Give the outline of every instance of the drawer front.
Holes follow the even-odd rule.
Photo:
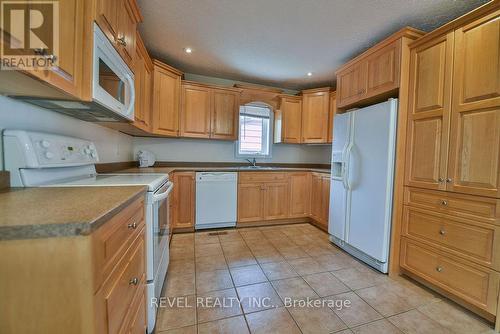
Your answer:
[[[451,256],[447,256],[433,248],[410,240],[406,238],[402,238],[401,261],[401,266],[405,269],[419,276],[427,281],[444,290],[451,293],[469,303],[494,315],[497,309],[496,300],[499,280],[498,273]]]
[[[496,199],[476,196],[458,194],[447,192],[429,190],[409,187],[405,187],[405,204],[412,206],[436,210],[441,212],[466,218],[470,218],[500,225],[500,214],[498,210],[500,200]]]
[[[143,288],[138,297],[138,303],[136,303],[131,311],[131,315],[132,319],[128,327],[128,331],[123,331],[132,334],[145,334],[147,327],[146,322],[147,324],[146,313],[146,305],[145,288]]]
[[[241,183],[264,182],[277,182],[286,180],[286,173],[280,172],[240,172],[239,175],[239,182]]]
[[[498,237],[499,228],[493,225],[477,223],[468,220],[456,218],[425,210],[405,206],[404,212],[403,229],[404,235],[433,243],[435,246],[442,247],[456,255],[465,257],[469,260],[482,262],[481,264],[499,269],[498,259],[498,249],[495,253]]]
[[[109,279],[103,287],[104,306],[107,322],[107,334],[118,333],[126,320],[126,315],[134,297],[138,293],[139,289],[144,289],[145,279],[145,254],[144,231],[143,229],[142,234],[128,252],[114,271]]]
[[[142,229],[144,225],[144,200],[140,199],[129,206],[96,231],[92,236],[94,265],[96,276],[94,290],[95,292],[108,276],[123,254],[129,247],[133,240],[135,240],[138,234]]]

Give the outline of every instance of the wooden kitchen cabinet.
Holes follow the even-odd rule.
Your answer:
[[[385,46],[369,55],[366,60],[366,98],[395,90],[399,87],[400,69],[401,39],[400,39],[386,46]]]
[[[308,217],[310,213],[310,208],[311,202],[310,198],[311,194],[311,173],[307,172],[293,172],[289,174],[289,217],[291,218]]]
[[[195,172],[175,172],[173,176],[174,189],[173,190],[173,211],[172,215],[173,219],[173,229],[194,229],[195,219]]]
[[[180,132],[180,137],[205,138],[210,138],[211,108],[211,92],[210,88],[204,85],[190,84],[183,82],[181,90]]]
[[[311,217],[316,221],[321,221],[322,209],[321,210],[322,202],[322,185],[321,176],[317,173],[311,173],[311,191],[310,202],[311,200],[310,207],[310,213]]]
[[[152,97],[153,93],[152,89],[153,85],[153,65],[141,38],[138,32],[137,34],[136,43],[136,55],[134,63],[135,73],[134,83],[135,83],[135,91],[136,96],[134,114],[134,121],[133,125],[138,128],[147,132],[151,131],[151,125]]]
[[[289,192],[288,182],[282,182],[280,183],[269,183],[264,185],[264,220],[280,219],[288,218],[288,190]]]
[[[281,97],[280,107],[280,111],[282,114],[282,125],[281,130],[282,134],[281,138],[281,142],[286,143],[301,143],[302,139],[302,96],[295,96],[285,95]]]
[[[327,142],[332,144],[334,133],[333,135],[334,123],[334,118],[337,111],[337,102],[336,91],[330,93],[329,110],[329,121],[328,126],[329,124],[328,134],[328,138]]]
[[[264,220],[264,193],[265,189],[263,183],[240,183],[238,186],[238,222],[259,221]]]
[[[167,136],[178,136],[179,132],[179,103],[181,88],[181,79],[182,73],[174,68],[167,65],[157,60],[153,60],[154,69],[153,90],[152,128],[152,133]]]
[[[311,204],[310,203],[311,211],[311,217],[316,223],[320,227],[325,230],[329,229],[328,228],[329,205],[330,189],[330,174],[312,173],[311,178],[311,194],[310,198]]]
[[[330,87],[315,89],[302,91],[302,133],[301,131],[302,138],[301,143],[327,143],[328,139],[329,121],[329,117]]]
[[[362,99],[366,94],[367,85],[366,76],[367,75],[366,62],[362,62],[356,63],[338,72],[337,77],[338,106],[342,107],[350,105]]]
[[[228,140],[236,140],[238,136],[240,89],[230,88],[226,88],[187,81],[183,81],[182,85],[180,119],[180,136],[184,137],[217,139]]]
[[[453,44],[453,32],[421,45],[411,50],[409,96],[409,107],[407,141],[406,172],[406,185],[431,189],[446,190],[448,148],[451,100],[451,95]]]

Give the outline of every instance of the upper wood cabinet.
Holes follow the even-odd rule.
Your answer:
[[[177,229],[181,228],[186,229],[194,228],[195,220],[195,172],[175,172],[173,178],[174,187],[173,192],[173,227]]]
[[[136,42],[136,35],[137,23],[143,20],[136,2],[136,0],[97,0],[96,7],[95,19],[101,29],[115,47],[129,67],[133,68],[133,63],[135,54]]]
[[[181,89],[181,80],[182,72],[175,69],[157,60],[153,60],[154,69],[153,92],[152,127],[152,133],[167,136],[178,136],[179,132],[179,100]]]
[[[282,119],[281,130],[281,142],[286,143],[301,143],[302,123],[302,96],[285,96],[281,96],[280,110]]]
[[[311,180],[311,173],[307,172],[293,172],[289,174],[289,216],[292,218],[305,217],[309,216],[310,212]]]
[[[407,185],[432,189],[446,189],[446,179],[449,132],[449,124],[451,104],[452,61],[453,53],[453,32],[411,50],[410,58],[409,109],[407,139],[406,178]]]
[[[181,103],[180,118],[180,133],[181,137],[207,138],[229,140],[236,140],[238,135],[239,103],[241,90],[233,88],[225,88],[186,81],[182,83]]]
[[[396,95],[400,84],[401,70],[401,50],[403,43],[403,39],[415,40],[424,34],[422,31],[407,27],[397,32],[376,45],[347,63],[337,70],[337,107],[343,110],[375,103]]]
[[[328,138],[327,142],[332,144],[333,138],[334,117],[337,111],[337,105],[336,92],[332,92],[330,93],[329,112],[329,121],[328,126],[329,124],[328,134]]]
[[[136,55],[134,63],[134,71],[135,73],[134,78],[136,99],[135,100],[134,121],[133,125],[145,131],[151,131],[151,119],[153,87],[153,65],[141,38],[138,32],[137,34],[136,43]]]
[[[302,91],[302,143],[327,143],[328,139],[329,121],[329,117],[330,87],[315,89]]]
[[[211,99],[211,93],[210,88],[203,85],[191,84],[183,82],[181,90],[180,129],[180,136],[184,137],[203,138],[209,138],[210,136]]]

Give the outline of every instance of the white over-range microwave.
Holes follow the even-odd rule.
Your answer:
[[[83,101],[61,100],[33,97],[18,96],[14,97],[39,106],[90,122],[128,122],[134,120],[134,108],[135,98],[134,75],[127,65],[96,23],[94,21],[93,47],[92,80],[92,102]]]

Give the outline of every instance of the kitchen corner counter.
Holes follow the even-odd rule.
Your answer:
[[[13,188],[0,192],[0,240],[7,240],[54,237],[88,235],[112,217],[139,197],[145,195],[146,187],[142,186],[134,186],[112,187],[81,187]]]
[[[302,171],[322,173],[331,173],[330,169],[318,168],[296,167],[283,167],[261,168],[256,168],[254,169],[246,167],[237,167],[239,166],[232,167],[188,166],[177,167],[175,166],[170,166],[168,167],[154,167],[140,168],[138,167],[130,168],[113,172],[114,173],[161,173],[168,174],[174,172],[190,171],[199,172],[269,172],[287,172]]]

